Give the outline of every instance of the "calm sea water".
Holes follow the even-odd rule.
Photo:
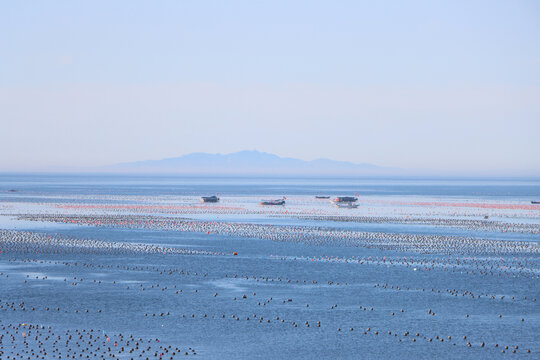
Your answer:
[[[14,213],[58,212],[54,204],[171,204],[179,198],[220,193],[230,207],[235,198],[292,197],[291,202],[310,199],[315,195],[359,195],[360,199],[385,200],[486,202],[500,204],[530,204],[531,200],[540,200],[540,179],[395,179],[229,178],[78,175],[1,174],[0,181],[0,228],[22,230],[107,241],[155,244],[223,253],[228,256],[135,254],[129,255],[102,254],[0,253],[0,299],[2,303],[21,303],[41,309],[37,311],[11,311],[0,309],[1,324],[29,323],[44,324],[60,331],[67,329],[88,329],[160,339],[161,343],[197,349],[197,357],[214,359],[221,358],[349,358],[423,359],[442,358],[488,358],[503,356],[538,358],[540,349],[540,300],[540,281],[538,277],[538,253],[508,255],[507,260],[521,263],[528,272],[494,269],[495,275],[479,273],[480,261],[499,261],[506,256],[471,260],[469,265],[455,269],[445,264],[472,257],[466,255],[438,253],[424,254],[344,246],[334,243],[311,245],[299,242],[275,241],[204,233],[86,226],[17,220]],[[260,214],[233,215],[193,214],[191,218],[209,221],[247,222],[288,226],[313,226],[404,234],[409,233],[461,236],[508,241],[520,240],[538,244],[538,235],[399,224],[361,224],[304,220]],[[523,212],[501,216],[506,221],[540,222],[538,212]],[[368,264],[342,261],[370,257],[378,260]],[[424,262],[407,266],[404,258]],[[43,306],[62,309],[56,312],[42,310]],[[512,346],[504,355],[500,351],[504,345]],[[427,215],[439,210],[426,207]],[[516,354],[509,353],[516,344],[519,348]],[[319,261],[323,257],[334,260]]]
[[[0,189],[16,189],[26,194],[61,195],[77,194],[88,195],[94,194],[113,195],[194,195],[219,193],[229,195],[315,195],[319,194],[332,195],[354,194],[365,195],[398,195],[402,196],[419,195],[469,197],[504,197],[529,199],[540,197],[540,178],[508,179],[465,179],[419,178],[299,178],[289,177],[285,178],[251,177],[202,177],[122,175],[72,174],[61,175],[53,174],[0,174]]]

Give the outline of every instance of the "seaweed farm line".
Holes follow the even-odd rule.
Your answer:
[[[44,179],[27,175],[18,177],[0,176],[0,359],[18,359],[274,359],[278,358],[371,359],[540,358],[540,205],[533,205],[534,196],[540,199],[540,182],[430,183],[429,191],[419,191],[422,182],[396,186],[394,182],[379,184],[327,179],[315,183],[304,180],[265,181],[261,184],[205,179],[204,187],[191,180],[168,187],[159,178],[139,184],[137,178],[100,178],[96,181],[58,176]],[[338,208],[314,195],[350,195],[359,192],[358,208]],[[286,197],[285,206],[259,206],[261,199],[276,198]],[[218,203],[201,203],[199,197],[222,192]]]

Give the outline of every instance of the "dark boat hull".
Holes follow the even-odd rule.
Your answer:
[[[359,199],[355,197],[349,197],[345,196],[343,197],[338,197],[334,199],[334,202],[338,203],[343,202],[355,202]]]

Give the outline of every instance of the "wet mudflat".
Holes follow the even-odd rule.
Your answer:
[[[335,209],[327,200],[314,200],[314,194],[344,192],[344,184],[334,188],[330,180],[306,195],[295,184],[279,187],[288,200],[284,207],[260,207],[256,202],[272,189],[214,185],[214,192],[225,192],[219,204],[201,204],[195,195],[197,184],[189,184],[180,194],[160,193],[164,184],[147,184],[135,189],[115,184],[109,194],[103,185],[63,186],[57,186],[27,182],[18,193],[0,194],[0,357],[4,359],[87,359],[268,358],[475,358],[510,357],[537,358],[540,354],[540,277],[540,210],[525,200],[523,187],[506,185],[480,197],[466,188],[457,199],[454,188],[447,194],[418,194],[418,188],[412,186],[409,194],[373,194],[360,197],[358,209]],[[16,188],[18,182],[10,179],[9,188]]]

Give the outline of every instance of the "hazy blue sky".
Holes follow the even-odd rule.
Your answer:
[[[540,1],[505,0],[425,1],[233,1],[75,1],[4,1],[0,3],[0,171],[21,170],[41,170],[56,166],[91,166],[130,161],[171,157],[195,151],[225,153],[249,148],[309,160],[322,157],[388,166],[474,173],[485,171],[509,174],[540,173]]]

